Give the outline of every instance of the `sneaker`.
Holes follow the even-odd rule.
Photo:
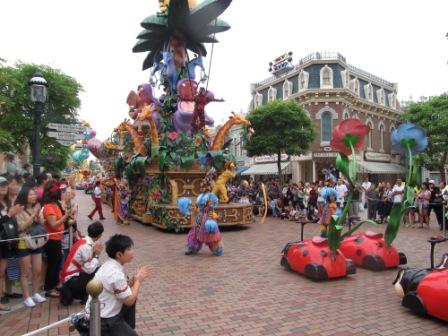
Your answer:
[[[41,295],[39,293],[35,293],[32,297],[33,301],[36,303],[42,303],[46,301],[46,298],[45,298]]]
[[[29,308],[35,307],[36,304],[35,303],[31,297],[29,297],[24,301],[24,305]]]
[[[88,215],[90,216],[86,216],[91,220],[93,220],[92,216]]]
[[[100,220],[105,220],[106,218],[105,217],[101,217]]]

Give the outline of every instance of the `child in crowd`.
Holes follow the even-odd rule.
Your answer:
[[[336,203],[336,196],[337,198],[336,192],[333,193],[329,192],[325,198],[326,200],[325,206],[324,204],[323,208],[323,212],[322,216],[320,220],[320,236],[323,237],[327,237],[328,226],[329,226],[331,220],[331,216],[335,215],[336,211],[338,207]]]
[[[149,276],[150,271],[148,266],[138,268],[136,274],[128,281],[127,277],[124,271],[124,265],[133,261],[134,256],[133,241],[129,236],[118,234],[114,234],[106,243],[106,252],[109,258],[100,268],[96,273],[94,278],[102,283],[104,289],[99,297],[101,307],[101,335],[116,336],[135,336],[138,334],[134,331],[135,325],[135,307],[138,294],[143,281]],[[90,295],[86,307],[89,307],[91,299]]]

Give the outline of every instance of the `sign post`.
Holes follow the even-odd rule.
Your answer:
[[[83,134],[85,127],[80,124],[68,124],[48,123],[47,127],[56,131],[51,131],[47,132],[47,136],[54,138],[61,144],[65,146],[69,146],[73,144],[78,140],[85,138]]]

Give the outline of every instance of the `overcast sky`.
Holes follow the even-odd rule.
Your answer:
[[[226,103],[211,103],[206,108],[221,122],[233,111],[246,111],[250,100],[249,84],[269,77],[268,62],[287,51],[293,51],[293,64],[312,51],[338,51],[353,65],[389,81],[398,83],[398,99],[402,100],[440,94],[448,90],[448,41],[445,36],[448,31],[447,19],[448,1],[437,0],[415,1],[398,1],[384,0],[368,1],[330,0],[310,1],[288,0],[235,0],[221,17],[232,26],[231,30],[215,35],[220,42],[215,45],[209,85],[216,97],[225,99]],[[91,123],[101,140],[107,138],[115,126],[127,116],[126,98],[129,91],[137,88],[138,84],[149,81],[148,71],[140,71],[145,53],[133,54],[131,50],[141,29],[140,22],[158,10],[158,0],[130,0],[126,1],[88,0],[1,0],[0,13],[0,57],[12,64],[16,61],[44,64],[57,68],[77,79],[84,88],[80,116]]]

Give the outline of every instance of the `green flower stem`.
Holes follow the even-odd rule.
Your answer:
[[[350,147],[352,152],[352,171],[350,175],[351,175],[350,177],[354,184],[355,182],[356,184],[356,178],[357,174],[356,167],[357,169],[356,159],[356,155],[354,147],[352,143],[350,143]]]
[[[350,178],[353,182],[353,185],[350,191],[342,214],[339,218],[338,220],[338,224],[341,225],[344,221],[347,215],[352,202],[353,195],[356,182],[357,173],[356,168],[357,170],[356,155],[355,150],[353,144],[349,143],[352,153],[352,170],[350,174]]]
[[[406,183],[409,187],[410,186],[409,183],[411,180],[412,175],[413,171],[413,156],[411,148],[411,146],[408,142],[406,145],[406,147],[408,151],[408,157],[409,161],[408,166],[409,167],[408,172],[408,177],[406,181]]]

